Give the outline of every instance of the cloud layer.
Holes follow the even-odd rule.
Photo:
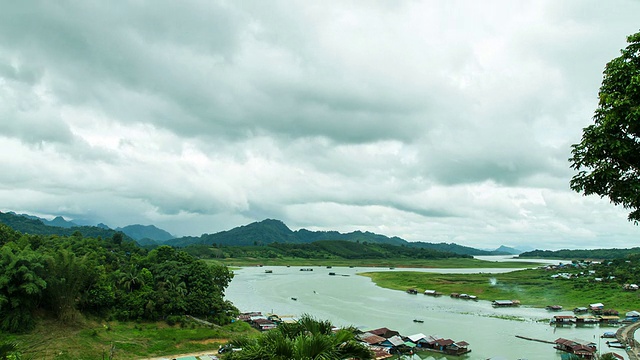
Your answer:
[[[459,1],[395,2],[217,1],[131,2],[115,6],[109,3],[64,1],[9,4],[0,12],[0,158],[0,206],[6,210],[104,222],[113,227],[135,223],[154,224],[180,236],[211,233],[265,218],[279,218],[292,227],[343,231],[366,230],[413,240],[456,243],[488,249],[502,244],[548,248],[632,247],[639,229],[626,221],[626,212],[599,198],[582,197],[568,189],[570,145],[579,141],[582,128],[590,124],[604,67],[625,45],[626,36],[637,31],[638,1],[507,1],[474,2]]]

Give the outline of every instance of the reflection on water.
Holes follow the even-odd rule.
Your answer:
[[[226,293],[226,298],[231,301],[242,311],[258,311],[297,316],[306,313],[320,319],[326,319],[339,326],[353,325],[365,330],[386,327],[398,331],[405,336],[420,333],[470,342],[472,351],[462,359],[484,359],[500,356],[506,359],[560,359],[560,354],[551,345],[519,339],[514,336],[519,335],[552,341],[558,338],[583,339],[598,342],[602,333],[613,328],[587,327],[558,328],[548,325],[551,314],[545,310],[526,307],[496,309],[491,306],[489,299],[475,301],[452,299],[448,296],[436,297],[409,294],[377,287],[369,278],[356,275],[360,272],[386,270],[375,268],[347,268],[335,267],[331,269],[315,266],[312,271],[300,271],[300,267],[250,267],[235,271],[235,276]],[[419,271],[486,273],[510,271],[505,269],[415,269]],[[423,359],[445,359],[448,357],[427,353],[420,353]],[[571,314],[571,312],[554,312],[553,315]],[[422,319],[425,323],[415,323],[412,319]],[[609,352],[603,341],[604,351]]]

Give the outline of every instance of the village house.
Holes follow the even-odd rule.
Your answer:
[[[387,329],[389,328],[384,327],[368,331],[369,333],[383,337],[386,339],[390,338],[394,336],[400,335],[398,331]]]
[[[555,339],[555,347],[556,349],[570,353],[586,359],[594,359],[596,352],[596,347],[595,343],[587,341],[581,340],[572,340],[561,338]]]

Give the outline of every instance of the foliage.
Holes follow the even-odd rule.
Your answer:
[[[21,354],[18,350],[18,345],[14,342],[0,342],[0,360],[18,360],[22,359]]]
[[[603,80],[599,93],[599,104],[594,116],[594,124],[584,128],[581,142],[572,146],[571,167],[579,172],[571,179],[571,188],[586,195],[596,194],[602,197],[608,197],[612,203],[631,210],[627,218],[637,224],[640,219],[640,32],[627,37],[628,46],[621,51],[621,56],[610,61],[605,67]]]
[[[238,311],[232,304],[224,299],[224,292],[234,275],[225,265],[209,264],[184,252],[165,246],[149,251],[139,248],[131,241],[123,241],[123,236],[119,233],[106,240],[83,237],[80,232],[75,232],[70,236],[44,235],[24,235],[0,225],[0,323],[0,330],[15,332],[31,331],[35,325],[34,312],[46,311],[65,323],[76,322],[86,314],[93,314],[125,320],[157,320],[179,315],[191,315],[221,324],[229,323]]]
[[[240,337],[231,341],[231,345],[242,350],[227,353],[223,358],[229,360],[289,360],[324,359],[328,360],[349,359],[372,359],[373,355],[366,346],[355,339],[356,328],[343,328],[334,332],[330,322],[317,320],[306,314],[296,323],[279,325],[276,329],[261,333],[257,338]]]

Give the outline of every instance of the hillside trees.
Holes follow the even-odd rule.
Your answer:
[[[630,211],[628,219],[637,224],[640,219],[640,32],[627,37],[628,46],[621,51],[621,56],[610,61],[605,67],[603,80],[599,92],[599,104],[594,115],[594,124],[584,128],[581,142],[572,146],[571,167],[579,172],[569,182],[572,189],[585,195],[597,194],[601,197],[608,197],[612,203],[622,206]]]
[[[124,320],[158,320],[173,316],[192,315],[220,323],[228,323],[237,312],[234,306],[223,298],[225,290],[234,275],[224,266],[210,266],[186,253],[164,245],[150,252],[135,246],[132,242],[109,238],[105,240],[83,237],[78,233],[65,237],[54,235],[22,235],[0,224],[0,315],[0,331],[20,332],[30,330],[35,324],[34,312],[44,310],[63,321],[74,321],[85,313],[114,317]]]
[[[33,313],[41,300],[42,294],[47,285],[43,277],[45,269],[43,256],[29,248],[23,249],[18,248],[14,243],[9,243],[0,248],[0,329],[12,332],[27,331],[32,329],[35,325]]]

